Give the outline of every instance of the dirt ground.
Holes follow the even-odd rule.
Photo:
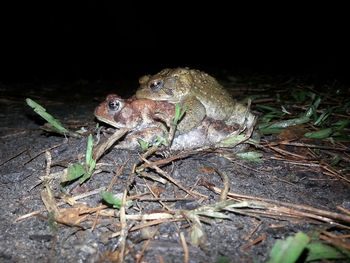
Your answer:
[[[39,178],[45,175],[46,167],[45,150],[51,153],[51,173],[60,172],[70,164],[84,159],[86,139],[67,138],[46,132],[39,128],[45,123],[25,104],[25,98],[29,97],[46,107],[47,111],[58,118],[71,129],[85,128],[93,133],[97,123],[93,115],[94,108],[109,93],[115,92],[126,97],[135,92],[137,80],[129,83],[110,83],[81,81],[72,83],[57,83],[1,84],[0,127],[0,222],[0,262],[115,262],[116,252],[123,241],[118,236],[112,236],[121,229],[119,217],[93,213],[87,215],[87,219],[76,225],[55,224],[47,212],[41,196],[44,187]],[[248,162],[233,156],[229,159],[213,153],[199,153],[160,167],[186,188],[199,194],[192,197],[170,182],[163,184],[137,175],[129,191],[128,196],[140,196],[127,211],[128,215],[170,211],[189,210],[218,202],[221,196],[207,185],[223,189],[222,173],[228,175],[231,193],[295,204],[311,206],[326,211],[338,212],[337,205],[350,210],[350,197],[349,184],[337,177],[332,177],[323,171],[319,164],[312,166],[274,158],[277,154],[269,150],[259,149],[263,156],[261,163]],[[290,236],[300,231],[307,233],[332,229],[333,225],[302,217],[289,218],[273,215],[254,214],[254,208],[223,212],[229,219],[205,217],[201,224],[207,238],[198,246],[191,244],[190,233],[193,220],[166,221],[137,231],[132,228],[147,221],[127,220],[128,231],[125,262],[184,262],[185,248],[181,235],[186,241],[190,262],[217,262],[223,258],[227,260],[221,262],[263,262],[267,260],[271,249],[276,240]],[[63,193],[70,189],[72,196],[100,189],[105,189],[115,180],[110,192],[122,194],[131,177],[133,165],[139,161],[139,153],[112,149],[99,160],[98,171],[85,184],[61,186],[57,178],[52,179],[50,185],[57,202],[64,200]],[[78,200],[79,205],[84,204],[92,208],[102,205],[101,196],[97,193]],[[242,98],[242,91],[227,83],[235,95]],[[41,211],[21,220],[17,218],[35,211]],[[253,94],[257,91],[252,88],[244,91],[245,95]],[[262,141],[273,141],[275,137],[265,136]],[[62,204],[61,208],[69,208],[69,204]],[[164,201],[155,201],[156,197]]]

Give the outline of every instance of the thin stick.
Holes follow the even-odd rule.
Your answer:
[[[227,196],[234,198],[241,198],[250,200],[254,200],[261,201],[265,202],[282,206],[289,207],[306,211],[314,213],[317,215],[334,219],[349,223],[350,223],[350,216],[345,215],[337,213],[319,209],[306,205],[302,205],[284,202],[282,202],[275,200],[258,197],[251,196],[238,194],[229,192]],[[221,193],[221,189],[220,189],[216,187],[211,187],[211,191],[212,190],[218,193]]]
[[[148,184],[145,179],[143,179],[145,184],[146,184],[146,186],[154,197],[156,198],[156,194],[154,192]],[[165,204],[160,200],[159,201],[159,202],[166,210],[171,211],[171,209]]]
[[[183,186],[170,176],[164,171],[157,166],[155,165],[151,162],[146,159],[145,159],[140,156],[142,160],[148,164],[150,168],[151,168],[155,169],[157,173],[158,173],[171,182],[179,188],[181,189],[193,197],[196,197],[196,194],[190,191]]]
[[[224,186],[222,191],[221,192],[220,197],[220,201],[225,201],[227,199],[227,195],[229,191],[230,185],[230,181],[226,173],[220,172],[219,170],[215,169],[215,172],[220,175],[221,179],[222,179],[223,183]]]
[[[319,145],[315,145],[302,143],[298,143],[287,141],[288,142],[282,141],[281,142],[277,142],[276,144],[283,145],[299,147],[305,147],[310,148],[323,149],[328,150],[343,151],[350,152],[350,150],[349,148],[344,146],[345,147],[338,148],[340,147],[335,147]]]
[[[149,222],[143,223],[142,223],[129,229],[129,232],[134,231],[140,230],[140,229],[151,226],[156,225],[167,222],[172,222],[184,220],[183,218],[177,218],[173,219],[157,219]],[[113,238],[119,236],[121,234],[120,230],[119,232],[114,233],[109,236],[109,238]]]
[[[22,166],[26,165],[27,164],[39,156],[47,151],[51,150],[58,147],[62,145],[64,143],[60,143],[60,144],[55,145],[51,147],[45,149],[41,151],[33,157],[31,158],[27,161],[22,164]]]
[[[120,206],[120,218],[121,230],[119,240],[120,247],[119,250],[118,261],[119,263],[123,263],[124,261],[125,250],[126,244],[126,240],[128,233],[128,229],[126,221],[125,212],[126,212],[125,209],[126,199],[127,191],[125,188],[123,195],[121,208]]]
[[[0,166],[1,166],[12,160],[16,158],[22,154],[26,151],[27,151],[27,149],[23,149],[25,150],[22,150],[14,155],[5,160],[1,163],[0,162]]]
[[[267,236],[266,233],[263,233],[262,235],[257,238],[246,244],[241,247],[242,250],[246,251],[252,247],[253,246],[265,240],[266,240]]]
[[[186,263],[190,262],[189,261],[189,250],[185,239],[184,234],[183,232],[180,232],[180,236],[179,234],[180,238],[181,244],[183,248],[184,252],[184,258],[183,262]]]

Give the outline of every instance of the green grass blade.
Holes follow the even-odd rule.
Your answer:
[[[122,203],[122,199],[121,198],[117,198],[113,193],[106,191],[102,191],[101,194],[102,199],[109,204],[110,204],[115,208],[119,209],[120,208]]]
[[[54,118],[53,116],[46,112],[46,109],[34,101],[29,98],[27,98],[26,101],[27,104],[34,109],[34,111],[44,119],[52,126],[54,130],[58,132],[58,133],[65,134],[69,132],[66,128],[64,128],[60,121]]]
[[[304,137],[308,138],[317,139],[323,139],[327,138],[331,136],[333,132],[333,129],[331,128],[326,128],[321,130],[313,132],[308,132],[304,134]]]
[[[270,253],[270,258],[268,262],[269,263],[292,263],[296,262],[308,244],[310,240],[310,238],[305,234],[301,232],[300,232],[295,235],[296,236],[290,237],[289,237],[285,240],[277,240]]]
[[[174,125],[177,125],[178,123],[182,118],[186,111],[186,107],[181,107],[183,106],[179,103],[178,102],[175,106],[175,114],[173,122]]]
[[[61,178],[61,182],[65,182],[74,180],[84,175],[85,173],[85,169],[83,165],[78,163],[77,163],[70,165],[67,170],[67,175],[63,178]]]
[[[320,260],[332,259],[332,260],[345,258],[346,256],[343,254],[337,249],[333,247],[323,243],[319,242],[314,242],[316,243],[310,243],[307,247],[308,251],[308,255],[306,259],[307,262],[311,261]]]
[[[110,204],[115,208],[119,209],[121,207],[122,203],[122,199],[117,197],[116,196],[116,195],[111,192],[107,191],[102,191],[101,194],[102,199],[109,204]],[[132,201],[128,200],[130,201],[126,201],[126,207],[130,207],[132,205]]]
[[[243,159],[248,161],[257,162],[261,162],[262,160],[263,154],[259,152],[253,151],[249,151],[251,152],[247,152],[237,153],[236,155],[238,158]]]
[[[93,157],[93,138],[91,134],[88,137],[86,153],[86,163],[89,168],[93,160],[92,155]]]
[[[142,151],[144,152],[145,151],[150,147],[150,143],[142,139],[138,139],[138,142]]]
[[[86,152],[85,174],[80,178],[80,183],[82,183],[84,182],[92,176],[90,175],[92,175],[96,165],[96,161],[93,158],[93,138],[91,134],[90,134],[88,138]]]
[[[302,117],[290,119],[282,121],[276,122],[267,127],[271,129],[282,128],[286,128],[291,126],[298,125],[306,123],[310,121],[310,118],[306,116],[302,116]]]

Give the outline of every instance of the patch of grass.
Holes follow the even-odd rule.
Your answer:
[[[27,105],[31,107],[37,114],[47,121],[47,129],[46,130],[60,134],[66,136],[70,136],[80,138],[81,136],[79,133],[71,131],[65,128],[60,121],[47,112],[46,109],[39,104],[33,100],[27,97],[26,101]]]
[[[122,198],[120,198],[116,195],[108,191],[102,191],[101,194],[102,199],[107,203],[113,206],[113,208],[115,208],[119,209],[121,207],[122,203]],[[126,207],[130,207],[132,205],[132,201],[127,201],[126,203]]]
[[[177,103],[175,106],[175,113],[173,121],[173,124],[176,126],[182,118],[186,112],[187,108],[182,106],[180,103]]]
[[[279,132],[288,127],[307,123],[311,120],[312,115],[314,115],[318,106],[320,105],[321,99],[317,98],[312,104],[306,112],[299,117],[280,121],[272,123],[270,123],[271,119],[272,118],[267,118],[263,116],[261,121],[259,127],[260,132],[264,134],[270,134],[272,130],[275,133]],[[273,110],[274,115],[276,111],[275,109],[274,109]],[[280,115],[281,117],[282,115],[283,111]],[[266,114],[270,114],[272,113],[268,113]]]
[[[262,134],[271,134],[280,133],[284,129],[292,126],[309,123],[321,128],[317,130],[305,133],[304,137],[312,139],[321,139],[336,138],[349,140],[350,138],[345,129],[349,126],[350,122],[348,119],[343,119],[331,124],[330,115],[340,109],[339,106],[335,106],[324,109],[322,109],[320,113],[317,110],[321,102],[321,97],[315,97],[309,108],[301,116],[280,121],[272,122],[275,119],[282,118],[286,115],[286,111],[277,109],[277,108],[265,105],[257,105],[257,109],[266,112],[260,119],[259,129]],[[314,98],[312,96],[302,95],[302,99],[298,97],[297,101],[304,101],[308,97]]]
[[[303,232],[299,232],[293,236],[291,236],[284,240],[277,240],[270,252],[270,259],[266,262],[271,263],[284,263],[305,262],[309,262],[319,260],[335,260],[340,259],[349,258],[349,254],[347,255],[341,252],[339,249],[326,244],[320,241],[311,241],[311,238]]]
[[[68,133],[68,129],[65,128],[58,119],[54,118],[52,115],[45,111],[47,110],[39,104],[33,100],[29,98],[27,98],[26,101],[27,105],[33,108],[33,110],[50,124],[54,132],[55,130],[56,132],[64,135]]]
[[[82,183],[84,182],[91,177],[95,168],[96,164],[96,160],[93,159],[93,139],[91,133],[88,138],[87,145],[86,153],[85,164],[77,163],[75,163],[69,166],[67,170],[67,173],[61,178],[61,182],[65,182],[72,181],[79,178],[79,182]]]
[[[236,153],[236,156],[241,159],[253,162],[262,162],[262,160],[263,154],[259,152],[253,151],[248,152]]]

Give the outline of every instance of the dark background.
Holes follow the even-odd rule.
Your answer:
[[[190,8],[189,3],[171,2],[151,6],[132,3],[126,6],[113,1],[105,2],[90,1],[79,3],[62,2],[53,3],[17,3],[1,8],[1,70],[0,81],[45,81],[86,79],[91,80],[112,80],[129,77],[133,78],[148,73],[152,74],[165,67],[188,66],[213,72],[228,69],[238,73],[244,71],[273,74],[306,74],[319,78],[347,80],[349,52],[348,47],[349,21],[345,7],[318,4],[310,7],[299,5],[268,6],[250,3],[249,6],[239,6],[233,3],[222,4],[208,3],[193,4]]]

